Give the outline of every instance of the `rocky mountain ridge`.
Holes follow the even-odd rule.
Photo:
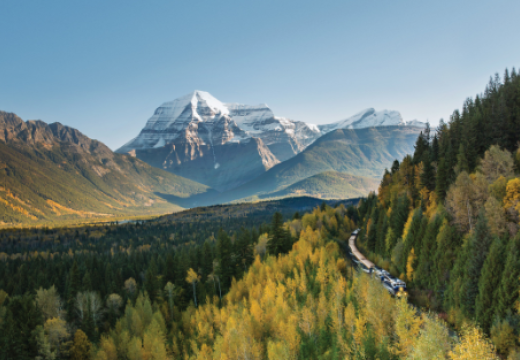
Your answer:
[[[233,103],[223,103],[205,91],[195,91],[190,94],[162,104],[154,113],[138,136],[116,151],[120,153],[129,153],[152,165],[212,187],[219,191],[226,191],[237,187],[254,179],[278,164],[288,160],[300,153],[322,136],[337,129],[357,129],[386,126],[421,127],[421,123],[415,121],[409,126],[397,111],[367,109],[343,121],[326,125],[315,125],[276,116],[266,104],[252,106]]]
[[[0,226],[23,224],[40,224],[50,222],[85,221],[89,219],[125,216],[162,214],[182,209],[186,203],[185,199],[193,195],[206,193],[209,189],[205,186],[154,167],[138,159],[126,155],[114,153],[103,143],[89,138],[77,130],[58,123],[48,124],[39,120],[24,121],[14,114],[0,111],[0,206],[3,210],[0,220]]]

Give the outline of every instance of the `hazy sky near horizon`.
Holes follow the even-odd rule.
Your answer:
[[[399,110],[405,120],[416,119],[437,124],[440,118],[445,119],[469,97],[482,92],[491,75],[520,64],[520,48],[518,44],[520,4],[519,0],[463,1],[450,0],[426,1],[397,0],[341,1],[225,1],[141,1],[106,1],[4,0],[0,4],[0,110],[14,112],[24,119],[40,119],[48,123],[59,122],[73,127],[115,149],[136,136],[158,105],[196,90],[208,91],[220,101],[250,104],[268,103],[276,115],[318,124],[338,121],[367,108]]]

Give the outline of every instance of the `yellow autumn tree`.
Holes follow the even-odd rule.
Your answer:
[[[486,339],[480,330],[474,326],[466,325],[462,331],[461,341],[454,346],[453,350],[449,352],[450,360],[473,360],[477,359],[482,360],[497,360],[499,359],[495,352],[495,348],[488,339]]]

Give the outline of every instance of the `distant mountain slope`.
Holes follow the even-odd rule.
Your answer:
[[[328,171],[317,174],[295,183],[280,191],[268,194],[266,197],[304,196],[306,195],[326,199],[346,199],[366,196],[371,191],[376,190],[379,184],[378,180],[372,178],[362,177],[334,171]]]
[[[389,168],[393,161],[413,152],[415,142],[422,128],[407,126],[385,126],[376,128],[354,129],[341,129],[333,131],[323,136],[298,155],[286,161],[275,166],[259,177],[227,193],[221,195],[226,198],[245,198],[255,195],[269,194],[279,191],[304,179],[323,172],[334,171],[365,177],[378,178],[383,174],[385,168]]]
[[[178,205],[165,201],[159,194],[169,194],[182,198],[208,191],[208,187],[153,167],[139,160],[126,155],[116,154],[103,144],[87,137],[75,129],[56,123],[49,125],[41,121],[24,121],[12,113],[0,112],[0,207],[3,211],[0,215],[0,225],[54,222],[110,216],[124,216],[166,213],[180,209]]]

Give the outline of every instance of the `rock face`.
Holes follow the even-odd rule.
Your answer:
[[[220,191],[231,189],[260,175],[281,161],[288,159],[300,152],[320,135],[319,128],[304,123],[276,117],[266,105],[250,106],[235,104],[224,104],[206,92],[197,91],[170,102],[163,103],[148,121],[145,127],[137,137],[116,151],[120,153],[129,153],[134,151],[136,156],[152,165],[210,186]]]
[[[265,104],[254,106],[231,103],[222,103],[207,92],[196,91],[178,99],[162,104],[155,112],[138,136],[116,151],[120,153],[128,153],[152,165],[212,187],[219,191],[226,191],[239,186],[261,175],[277,164],[290,159],[301,152],[323,135],[334,130],[343,128],[356,129],[385,126],[406,125],[398,112],[385,110],[377,112],[373,109],[366,110],[352,117],[334,124],[318,126],[275,116],[270,108]]]

